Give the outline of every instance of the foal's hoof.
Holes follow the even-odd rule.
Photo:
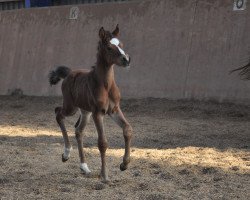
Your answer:
[[[121,171],[125,171],[128,167],[128,165],[125,166],[122,162],[120,165],[120,169]]]
[[[57,114],[61,109],[61,107],[56,107],[55,110],[55,114]]]
[[[65,162],[69,160],[69,158],[65,159],[67,158],[64,158],[64,154],[62,154],[62,162]]]
[[[110,184],[111,180],[110,182],[110,179],[106,178],[107,179],[101,178],[101,182],[105,184]]]
[[[86,175],[88,177],[92,177],[92,173],[91,172],[87,172],[80,168],[81,172],[81,174]]]

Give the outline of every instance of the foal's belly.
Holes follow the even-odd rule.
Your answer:
[[[77,107],[83,110],[88,112],[92,112],[96,110],[103,113],[103,114],[112,113],[116,111],[117,107],[117,106],[110,98],[106,103],[102,104],[97,105],[99,104],[97,103],[88,103],[90,102],[85,100],[87,99],[82,99],[82,101],[77,104],[76,103],[76,108]]]
[[[93,107],[92,100],[87,97],[83,98],[80,98],[75,102],[75,106],[79,108],[88,112],[92,112]]]

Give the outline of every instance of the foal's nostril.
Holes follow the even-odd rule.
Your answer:
[[[127,56],[123,55],[122,55],[121,59],[122,65],[127,66],[128,66],[130,62],[130,58],[126,55]]]
[[[126,63],[128,62],[126,58],[124,57],[123,56],[122,60],[125,64]]]

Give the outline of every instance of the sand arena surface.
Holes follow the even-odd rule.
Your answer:
[[[109,144],[107,155],[109,174],[111,181],[109,185],[102,184],[98,178],[88,178],[80,173],[78,153],[73,127],[77,119],[78,114],[65,120],[73,147],[70,160],[65,163],[61,163],[61,155],[63,151],[63,142],[61,134],[55,120],[54,108],[61,105],[61,98],[49,97],[5,97],[1,96],[0,102],[0,199],[100,199],[104,200],[119,199],[161,200],[168,199],[250,199],[250,106],[230,104],[219,104],[211,102],[185,101],[172,101],[160,99],[126,100],[122,102],[122,108],[134,130],[133,143],[131,157],[132,161],[128,170],[124,172],[119,171],[119,165],[122,160],[124,143],[121,129],[107,116],[105,120],[105,129]],[[97,135],[92,119],[85,131],[84,145],[89,167],[94,173],[98,173],[101,165],[97,144]]]

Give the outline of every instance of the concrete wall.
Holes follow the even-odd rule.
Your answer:
[[[159,97],[174,99],[190,98],[201,99],[209,99],[237,101],[246,101],[250,99],[250,82],[242,81],[235,75],[227,75],[230,69],[246,64],[249,56],[250,34],[250,1],[245,11],[233,11],[233,0],[144,0],[121,3],[86,5],[78,6],[80,10],[79,20],[68,20],[70,7],[66,6],[47,8],[25,9],[21,10],[0,12],[0,94],[5,95],[17,88],[22,89],[25,95],[61,95],[60,86],[50,87],[47,80],[47,74],[54,66],[65,65],[74,68],[90,68],[95,62],[99,28],[103,26],[108,29],[113,29],[117,22],[121,25],[121,39],[125,45],[125,50],[132,56],[132,68],[128,71],[116,67],[116,79],[124,98]]]

